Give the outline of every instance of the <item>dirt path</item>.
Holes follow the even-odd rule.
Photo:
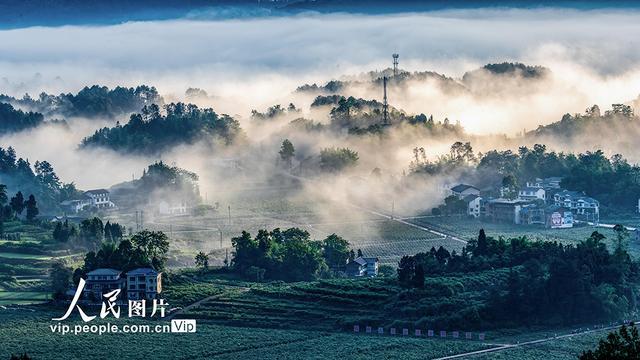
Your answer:
[[[520,347],[529,346],[565,338],[578,337],[587,334],[611,330],[619,328],[622,325],[611,326],[588,330],[580,332],[538,339],[515,344],[504,344],[492,348],[474,351],[443,357],[432,359],[433,360],[444,360],[465,358],[467,357],[489,353]]]

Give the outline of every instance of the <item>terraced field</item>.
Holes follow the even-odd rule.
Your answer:
[[[4,222],[4,231],[5,237],[0,244],[0,305],[29,304],[42,302],[49,299],[48,278],[48,272],[53,262],[59,260],[70,262],[75,262],[84,255],[78,252],[68,250],[53,241],[51,231],[46,224],[42,225],[27,224],[19,221]]]
[[[253,358],[281,360],[316,359],[342,360],[348,354],[348,359],[370,359],[372,355],[382,358],[396,358],[400,352],[403,359],[419,359],[432,358],[486,348],[485,344],[475,341],[445,340],[420,338],[358,335],[350,333],[306,330],[288,330],[222,326],[198,321],[196,333],[181,334],[171,333],[139,333],[135,334],[115,333],[99,335],[95,334],[63,335],[59,333],[52,333],[48,326],[53,324],[50,320],[65,309],[45,309],[41,307],[32,307],[21,310],[0,309],[0,344],[0,358],[7,359],[13,354],[27,352],[33,359],[72,359],[145,358],[152,352],[154,359],[198,359],[207,358],[224,359]],[[107,323],[118,324],[158,325],[157,321],[108,318],[104,320],[96,319],[91,324]],[[66,323],[72,326],[85,323],[74,320]]]

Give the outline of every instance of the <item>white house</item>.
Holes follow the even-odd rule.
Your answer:
[[[531,187],[527,186],[520,189],[518,193],[518,198],[522,200],[541,200],[545,201],[546,199],[546,191],[541,187]]]
[[[88,207],[93,207],[101,209],[110,208],[114,208],[115,204],[110,201],[109,191],[105,189],[96,189],[94,190],[89,190],[84,192],[79,199],[67,200],[60,203],[60,205],[66,212],[73,213],[77,213]]]
[[[477,218],[480,216],[482,198],[480,196],[476,195],[468,195],[463,198],[463,199],[467,205],[467,214]]]
[[[137,268],[126,273],[127,283],[127,297],[131,300],[140,300],[145,299],[150,300],[155,299],[162,290],[162,273],[158,272],[151,268]]]
[[[455,196],[461,199],[468,195],[475,195],[479,196],[481,191],[477,188],[471,185],[464,184],[460,184],[455,186],[450,189],[450,194]]]
[[[357,257],[352,261],[348,263],[346,267],[346,274],[351,277],[373,277],[377,276],[379,267],[379,259],[370,257]]]
[[[110,201],[110,195],[108,190],[104,189],[97,189],[85,191],[84,195],[90,199],[90,206],[98,208],[110,208],[115,207],[114,203]]]
[[[189,209],[187,201],[180,201],[170,202],[165,200],[161,200],[158,204],[158,214],[163,215],[184,215],[188,214]]]

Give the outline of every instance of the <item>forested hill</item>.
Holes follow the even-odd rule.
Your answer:
[[[163,105],[163,100],[156,88],[144,85],[138,86],[134,88],[118,87],[111,89],[105,86],[95,85],[81,89],[76,95],[70,93],[57,95],[48,94],[43,92],[36,99],[27,94],[20,99],[5,95],[0,95],[0,102],[6,102],[18,107],[28,109],[42,114],[46,117],[53,117],[57,116],[66,117],[111,118],[121,115],[127,115],[141,110],[143,106],[153,104]]]
[[[56,209],[61,201],[72,199],[80,194],[73,183],[63,183],[58,177],[50,163],[46,161],[35,161],[32,166],[29,160],[18,156],[12,147],[4,148],[0,148],[0,184],[7,185],[7,194],[13,194],[19,191],[22,192],[25,197],[32,193],[37,199],[41,214],[45,214]]]
[[[640,134],[640,118],[630,105],[620,104],[613,104],[610,110],[602,111],[598,105],[594,105],[586,110],[584,114],[565,114],[561,120],[544,126],[540,126],[536,129],[526,133],[526,137],[534,141],[559,141],[566,145],[574,145],[587,144],[618,152],[635,143]]]
[[[23,112],[22,110],[16,109],[10,104],[0,102],[0,134],[15,132],[35,127],[43,123],[44,122],[44,118],[42,114],[33,112]]]
[[[431,71],[419,71],[411,72],[400,69],[394,74],[393,69],[389,68],[381,71],[372,71],[360,76],[356,79],[348,79],[332,80],[324,84],[305,84],[297,88],[296,92],[322,94],[345,94],[351,88],[363,88],[381,91],[383,81],[383,77],[387,77],[387,86],[391,92],[402,91],[416,83],[428,82],[438,87],[444,94],[453,95],[464,93],[471,93],[475,95],[487,95],[487,82],[491,81],[494,92],[498,93],[503,86],[508,87],[513,85],[509,79],[522,80],[522,85],[535,84],[536,80],[542,80],[551,75],[551,70],[542,66],[528,65],[521,63],[504,62],[487,64],[482,67],[466,72],[461,79],[456,79]]]
[[[92,135],[82,140],[81,147],[85,148],[94,147],[102,147],[129,154],[158,154],[168,150],[173,146],[203,141],[211,144],[218,142],[228,145],[232,143],[243,135],[239,122],[228,115],[218,115],[210,108],[201,109],[192,104],[172,103],[164,106],[162,112],[160,107],[154,104],[143,107],[142,112],[131,115],[129,122],[124,125],[118,124],[111,128],[106,127],[98,130]]]

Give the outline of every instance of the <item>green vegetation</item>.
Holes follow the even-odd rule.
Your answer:
[[[6,133],[15,132],[31,128],[36,127],[44,122],[43,114],[31,112],[24,112],[19,109],[15,109],[11,104],[0,102],[0,133]]]
[[[337,270],[343,267],[348,256],[348,243],[333,233],[322,242],[311,240],[309,232],[296,228],[290,228],[283,231],[276,229],[272,231],[260,230],[254,239],[248,232],[243,231],[241,236],[232,239],[232,245],[234,249],[231,265],[239,273],[258,281],[265,279],[277,279],[289,281],[299,281],[310,280],[327,275],[330,267]]]
[[[157,154],[177,145],[202,141],[212,144],[217,141],[229,145],[242,136],[242,131],[238,122],[234,119],[227,115],[218,115],[211,108],[200,109],[194,104],[172,103],[163,106],[164,114],[162,114],[159,107],[154,104],[143,107],[141,113],[131,115],[129,122],[123,126],[119,124],[112,128],[106,127],[96,131],[93,135],[83,139],[81,146],[85,148],[90,147],[103,147],[124,153],[151,154]]]
[[[0,147],[0,180],[6,185],[5,192],[16,193],[16,200],[12,200],[11,206],[13,211],[21,214],[25,207],[25,203],[24,195],[31,194],[37,199],[38,205],[44,212],[49,212],[58,208],[60,202],[75,197],[78,193],[78,191],[73,183],[65,184],[59,179],[50,163],[46,161],[35,161],[33,168],[29,161],[22,158],[18,158],[15,151],[11,146],[5,149]]]
[[[49,117],[53,116],[99,118],[111,118],[137,111],[149,104],[162,104],[162,99],[155,88],[144,85],[134,88],[118,87],[111,89],[104,86],[92,85],[94,86],[84,88],[75,95],[71,94],[50,95],[42,92],[36,100],[27,94],[22,99],[18,99],[4,95],[0,95],[0,100],[36,111]]]
[[[640,358],[640,337],[637,329],[633,323],[628,327],[624,324],[618,331],[609,333],[606,339],[599,341],[598,347],[594,350],[589,350],[585,352],[580,356],[580,360],[597,360],[620,359],[635,359]]]
[[[460,274],[472,274],[478,271],[493,269],[508,269],[509,275],[506,283],[493,285],[489,290],[486,305],[476,310],[478,320],[489,322],[490,326],[526,324],[551,324],[617,320],[635,312],[636,287],[640,279],[639,263],[632,260],[624,248],[625,229],[620,226],[617,230],[618,241],[614,252],[610,253],[603,242],[604,236],[595,231],[588,239],[574,246],[547,242],[532,242],[523,237],[506,240],[487,237],[481,229],[477,240],[470,242],[459,255],[454,252],[450,253],[443,248],[432,248],[430,252],[403,257],[398,266],[398,282],[406,287],[423,288],[425,276],[453,273]]]
[[[262,329],[220,326],[199,321],[196,334],[155,334],[149,333],[127,334],[82,334],[70,336],[50,332],[51,318],[59,316],[63,308],[53,310],[33,308],[37,311],[0,310],[0,341],[3,345],[0,349],[0,357],[7,359],[13,354],[26,352],[35,359],[102,359],[106,353],[111,356],[139,358],[148,356],[149,349],[153,349],[155,359],[176,359],[176,349],[180,349],[178,359],[208,358],[225,359],[250,358],[294,360],[304,358],[343,359],[346,353],[353,359],[370,359],[372,352],[384,358],[394,358],[401,350],[403,359],[413,360],[437,357],[481,349],[487,347],[479,342],[456,340],[436,340],[386,336],[380,337],[331,332],[287,330],[273,329],[266,331]],[[157,321],[130,320],[121,318],[116,324],[158,325]],[[67,323],[72,326],[83,323],[78,319]],[[108,321],[96,319],[91,324],[102,324]],[[328,347],[334,351],[327,352]],[[114,319],[108,319],[112,324]]]
[[[357,152],[347,148],[326,148],[320,151],[320,166],[323,171],[336,172],[356,166],[359,158]]]

